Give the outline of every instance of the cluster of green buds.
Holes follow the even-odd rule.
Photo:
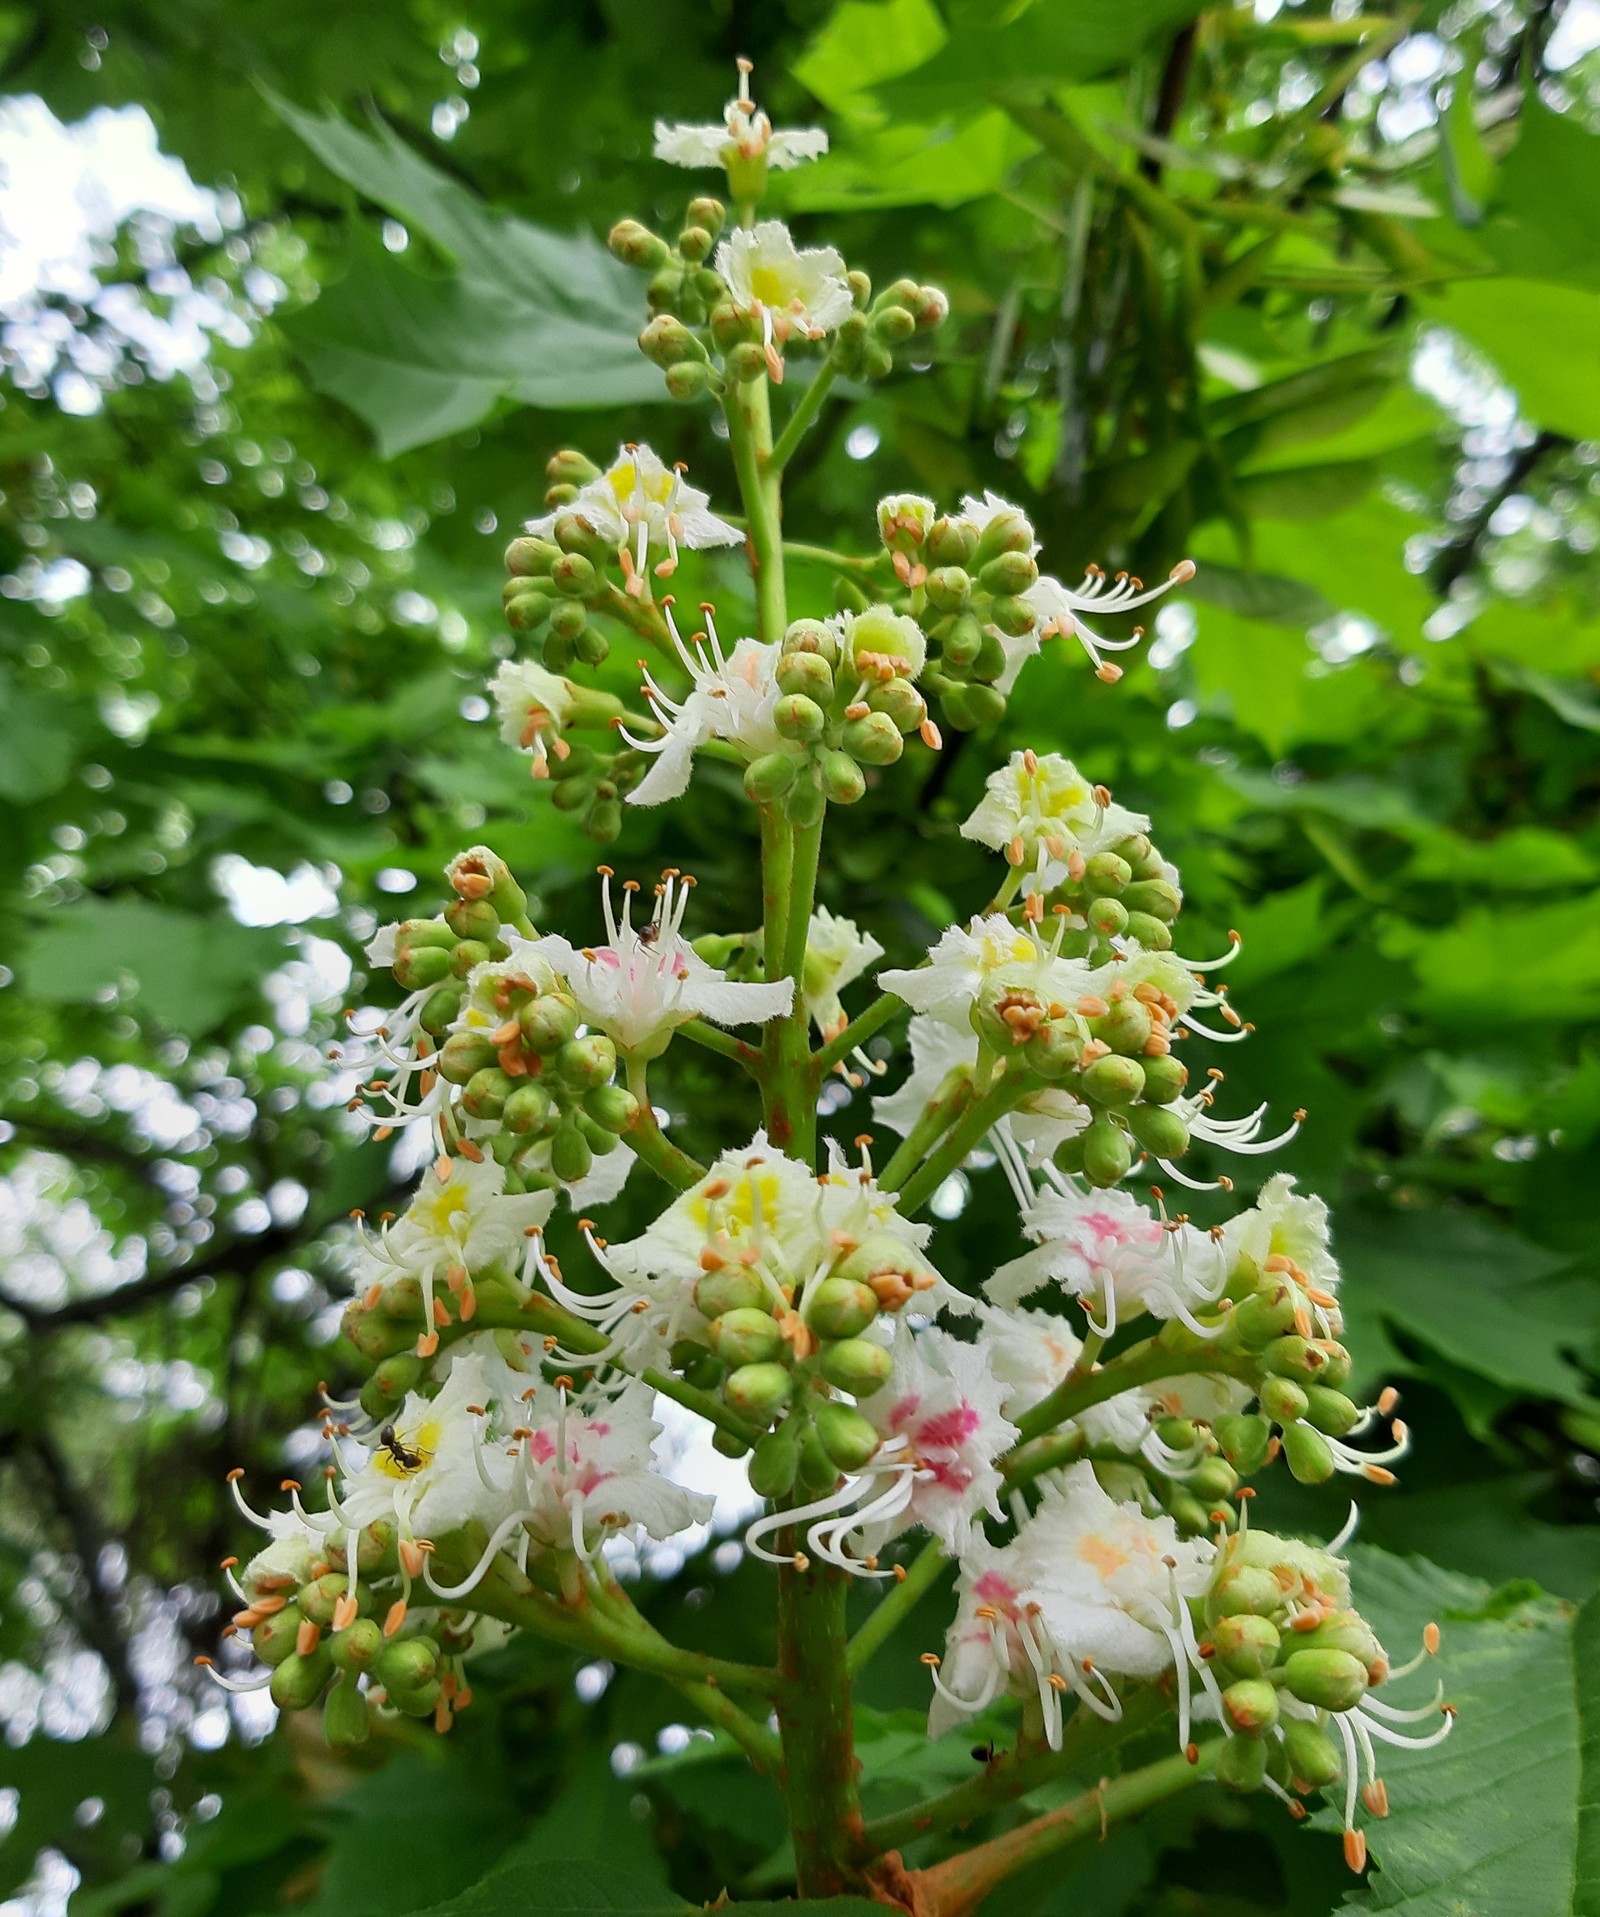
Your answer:
[[[1088,957],[1098,963],[1113,954],[1112,939],[1134,939],[1145,951],[1166,951],[1173,946],[1173,925],[1182,909],[1182,893],[1166,860],[1144,833],[1133,833],[1105,850],[1069,859],[1065,877],[1049,896],[1052,902],[1062,904],[1074,919],[1083,919],[1084,930],[1069,929],[1060,948],[1066,957]]]
[[[280,1711],[305,1711],[322,1702],[324,1734],[331,1749],[345,1751],[367,1741],[372,1709],[386,1707],[409,1717],[433,1719],[438,1730],[447,1729],[452,1713],[470,1701],[454,1662],[470,1648],[470,1638],[452,1630],[447,1613],[422,1613],[381,1597],[372,1580],[399,1575],[402,1552],[411,1558],[410,1576],[420,1570],[419,1546],[398,1540],[393,1524],[380,1519],[360,1530],[356,1540],[357,1583],[319,1558],[289,1567],[290,1552],[267,1551],[235,1581],[244,1607],[232,1618],[231,1631],[248,1633],[254,1654],[270,1671],[269,1695]]]
[[[1008,507],[994,513],[982,527],[966,516],[934,516],[923,499],[887,499],[879,508],[880,533],[903,583],[910,589],[910,610],[923,626],[931,651],[922,684],[939,701],[941,713],[957,731],[996,722],[1005,710],[1006,698],[998,683],[1005,677],[1017,646],[1028,640],[1040,622],[1038,612],[1025,596],[1039,579],[1033,528],[1021,512]]]
[[[606,241],[612,254],[626,265],[650,275],[645,296],[654,319],[641,338],[641,347],[666,371],[668,388],[674,399],[689,400],[710,389],[713,375],[704,349],[675,350],[665,343],[692,329],[703,329],[727,296],[722,276],[709,264],[714,246],[726,223],[726,207],[713,196],[697,196],[688,203],[681,231],[672,243],[635,219],[625,219],[614,225]],[[660,321],[676,322],[675,326],[661,327]]]
[[[830,357],[831,365],[846,378],[880,381],[894,371],[894,350],[917,334],[933,330],[948,316],[948,300],[941,290],[901,277],[874,298],[867,275],[855,269],[848,274],[855,308],[839,326]]]
[[[835,1390],[866,1398],[887,1383],[893,1362],[888,1347],[867,1335],[880,1315],[897,1313],[910,1298],[936,1284],[935,1274],[912,1245],[888,1232],[871,1232],[863,1240],[832,1246],[832,1261],[808,1284],[797,1308],[788,1286],[776,1298],[765,1278],[738,1262],[715,1262],[695,1284],[694,1303],[707,1322],[704,1344],[686,1341],[672,1353],[691,1383],[714,1389],[751,1429],[768,1433],[756,1444],[750,1468],[752,1486],[767,1498],[785,1497],[797,1482],[813,1496],[832,1487],[840,1473],[863,1469],[879,1448],[879,1434],[866,1416],[832,1396]]]
[[[508,577],[503,588],[504,613],[512,630],[532,643],[543,664],[552,671],[565,671],[574,661],[592,667],[602,664],[610,652],[606,633],[591,621],[591,613],[614,603],[618,585],[607,576],[608,563],[615,560],[614,545],[581,513],[567,511],[583,489],[601,479],[600,469],[579,451],[558,451],[547,464],[546,506],[554,517],[548,536],[528,534],[512,539],[504,554]]]
[[[796,824],[816,824],[828,803],[851,805],[864,795],[869,771],[892,765],[903,755],[905,737],[916,732],[933,748],[940,742],[914,680],[922,658],[922,639],[914,622],[880,605],[859,613],[844,613],[830,620],[800,619],[789,625],[774,673],[780,693],[771,720],[786,746],[752,760],[745,773],[746,793],[759,803],[781,803]]]
[[[1248,1359],[1256,1370],[1257,1411],[1217,1419],[1213,1433],[1223,1456],[1244,1474],[1254,1473],[1281,1451],[1292,1475],[1303,1484],[1325,1483],[1354,1457],[1341,1444],[1363,1424],[1366,1413],[1343,1389],[1351,1378],[1352,1360],[1346,1347],[1334,1337],[1309,1335],[1316,1329],[1288,1284],[1267,1280],[1254,1282],[1243,1267],[1230,1278],[1226,1297],[1234,1301],[1219,1345]],[[1393,1473],[1370,1457],[1353,1461],[1372,1482],[1393,1484]],[[1393,1407],[1393,1395],[1386,1392],[1376,1408],[1385,1416]],[[1403,1446],[1404,1427],[1397,1427],[1398,1442]]]
[[[1346,1788],[1345,1849],[1353,1870],[1365,1865],[1365,1841],[1353,1825],[1358,1745],[1370,1752],[1373,1728],[1385,1742],[1426,1744],[1438,1741],[1449,1729],[1450,1706],[1435,1704],[1443,1720],[1437,1732],[1414,1739],[1395,1733],[1392,1721],[1424,1719],[1429,1708],[1397,1713],[1388,1705],[1364,1708],[1370,1692],[1395,1674],[1374,1631],[1350,1603],[1349,1582],[1337,1557],[1314,1546],[1249,1529],[1227,1540],[1205,1599],[1197,1601],[1198,1652],[1219,1692],[1227,1736],[1218,1752],[1216,1776],[1225,1787],[1242,1792],[1271,1788],[1303,1817],[1300,1799],[1343,1782]],[[1387,1791],[1374,1773],[1361,1794],[1374,1816],[1387,1816]],[[1439,1650],[1438,1626],[1429,1623],[1423,1634],[1423,1650],[1408,1670]]]

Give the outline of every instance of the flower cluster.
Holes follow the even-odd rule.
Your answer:
[[[796,1608],[845,1577],[910,1586],[903,1538],[957,1567],[955,1614],[932,1669],[931,1735],[1015,1699],[1019,1754],[1061,1749],[1069,1723],[1117,1722],[1141,1685],[1175,1700],[1179,1743],[1235,1790],[1343,1790],[1349,1860],[1363,1863],[1354,1799],[1383,1814],[1374,1748],[1440,1708],[1401,1709],[1373,1695],[1392,1673],[1336,1553],[1250,1528],[1250,1479],[1282,1459],[1296,1480],[1389,1482],[1407,1441],[1389,1390],[1368,1407],[1353,1398],[1327,1207],[1283,1173],[1210,1225],[1167,1209],[1169,1184],[1228,1199],[1218,1155],[1274,1151],[1263,1108],[1223,1117],[1219,1067],[1192,1072],[1184,1054],[1249,1035],[1211,962],[1180,957],[1181,879],[1144,817],[1053,750],[1016,749],[973,791],[961,838],[995,856],[991,894],[893,967],[879,937],[816,901],[817,853],[830,806],[852,806],[918,743],[992,724],[1045,636],[1076,636],[1103,681],[1120,676],[1091,617],[1133,610],[1190,576],[1184,561],[1157,592],[1093,569],[1071,590],[1043,571],[1028,516],[990,492],[950,513],[915,495],[881,502],[878,553],[840,565],[847,584],[829,617],[787,616],[778,498],[783,463],[839,375],[885,377],[895,344],[944,317],[943,297],[905,280],[874,301],[864,274],[753,213],[768,173],[821,155],[824,136],[776,132],[741,82],[720,126],[657,127],[659,158],[725,168],[741,221],[697,198],[675,244],[624,221],[612,250],[651,275],[644,346],[677,397],[720,404],[742,488],[741,513],[727,515],[646,447],[626,444],[605,470],[569,451],[553,459],[547,509],[508,550],[507,615],[534,655],[505,661],[490,684],[504,741],[598,838],[685,792],[705,757],[737,765],[764,856],[762,926],[687,930],[695,882],[670,867],[650,893],[601,866],[600,939],[536,927],[524,888],[487,847],[452,860],[443,911],[383,928],[367,950],[402,993],[393,1011],[352,1024],[376,1132],[421,1127],[428,1164],[404,1213],[357,1226],[346,1336],[361,1382],[327,1404],[324,1492],[258,1519],[271,1540],[234,1579],[258,1673],[218,1672],[296,1709],[322,1698],[333,1743],[359,1742],[375,1709],[449,1721],[471,1698],[464,1659],[507,1623],[668,1675],[703,1703],[728,1667],[666,1644],[620,1588],[621,1539],[666,1538],[712,1518],[712,1499],[674,1482],[655,1455],[660,1396],[707,1423],[760,1504],[743,1544],[781,1572],[778,1667],[732,1667],[735,1689],[834,1687],[847,1721],[845,1664],[815,1663]],[[680,1038],[712,1051],[761,1095],[762,1125],[696,1161],[651,1102],[649,1072]],[[758,630],[728,639],[709,604],[694,625],[657,589],[688,550],[745,545],[757,583]],[[894,1149],[814,1139],[817,1113],[891,1067],[887,1034],[903,1019],[910,1070],[871,1106]],[[989,1170],[1015,1216],[976,1249],[939,1250],[924,1208]],[[653,647],[639,704],[565,674],[602,666],[616,628]],[[641,1163],[662,1200],[644,1229],[610,1239],[593,1218]],[[716,1721],[767,1762],[773,1733],[724,1693]],[[790,361],[812,357],[811,380],[775,437],[770,403]],[[853,1021],[845,1002],[872,976],[877,993]]]

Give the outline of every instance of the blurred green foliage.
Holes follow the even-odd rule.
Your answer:
[[[450,853],[487,835],[537,892],[539,922],[582,936],[599,923],[590,845],[492,735],[480,686],[511,640],[499,621],[500,545],[541,502],[548,453],[645,437],[726,496],[727,463],[707,410],[670,408],[630,342],[644,308],[595,240],[620,215],[675,219],[684,183],[648,158],[653,117],[712,117],[744,52],[777,119],[830,125],[834,152],[775,184],[780,210],[882,279],[904,271],[948,288],[954,309],[923,370],[847,396],[790,468],[790,535],[864,550],[881,492],[997,489],[1028,508],[1060,573],[1091,559],[1158,577],[1186,551],[1202,571],[1118,687],[1048,647],[997,733],[954,741],[919,790],[908,760],[833,834],[822,898],[877,934],[898,964],[987,894],[983,863],[956,831],[989,766],[1013,746],[1058,747],[1154,819],[1213,946],[1242,931],[1235,999],[1259,1029],[1227,1059],[1229,1108],[1308,1106],[1312,1123],[1279,1162],[1334,1201],[1360,1378],[1404,1385],[1417,1446],[1399,1490],[1363,1496],[1366,1538],[1438,1570],[1364,1556],[1362,1598],[1382,1617],[1463,1617],[1459,1690],[1499,1729],[1403,1767],[1407,1810],[1372,1835],[1380,1871],[1349,1907],[1334,1839],[1205,1792],[1005,1893],[1007,1912],[1591,1911],[1593,1615],[1569,1610],[1600,1588],[1600,1281],[1593,1224],[1600,1173],[1600,566],[1600,166],[1584,64],[1552,74],[1543,5],[1200,7],[1191,0],[785,0],[785,4],[298,4],[51,0],[0,7],[0,73],[70,122],[105,104],[144,104],[166,150],[238,203],[221,237],[180,232],[167,259],[127,241],[104,273],[164,312],[182,275],[235,319],[190,378],[150,378],[131,349],[87,416],[18,367],[0,412],[0,960],[0,1245],[0,1641],[18,1821],[0,1847],[0,1896],[55,1851],[81,1876],[80,1913],[665,1910],[721,1891],[783,1894],[778,1798],[714,1744],[675,1755],[667,1694],[631,1676],[580,1703],[567,1666],[524,1641],[480,1660],[479,1703],[443,1748],[401,1726],[346,1766],[289,1732],[264,1748],[230,1740],[186,1662],[219,1628],[214,1564],[239,1541],[222,1474],[305,1468],[351,1206],[383,1207],[401,1174],[345,1123],[324,1057],[362,940],[410,883],[427,911]],[[756,923],[754,825],[724,768],[704,766],[681,807],[630,816],[613,863],[697,872],[698,932]],[[978,1753],[921,1739],[921,1650],[942,1628],[932,1597],[862,1686],[868,1814],[970,1773]],[[765,1579],[704,1557],[646,1590],[649,1614],[690,1641],[760,1653]],[[749,1096],[704,1055],[676,1049],[657,1092],[705,1150],[749,1131]],[[952,1258],[981,1268],[1012,1229],[998,1176],[975,1167]],[[271,898],[247,867],[292,876],[327,915],[244,925],[225,900]],[[709,557],[678,588],[741,618],[739,568]],[[1268,1519],[1338,1529],[1335,1497],[1268,1494]],[[831,609],[831,574],[799,564],[796,612]],[[110,1676],[98,1718],[73,1722],[70,1699],[95,1692],[85,1652]],[[62,337],[96,338],[104,322],[58,298]],[[631,1189],[607,1229],[637,1230],[649,1194]],[[616,643],[604,680],[631,685],[631,648]],[[860,1131],[860,1097],[827,1122]]]

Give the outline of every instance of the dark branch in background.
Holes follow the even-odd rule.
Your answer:
[[[1456,582],[1467,574],[1477,559],[1495,513],[1506,500],[1514,495],[1550,452],[1569,447],[1573,443],[1561,434],[1542,429],[1530,444],[1515,455],[1503,479],[1476,514],[1437,555],[1430,573],[1434,591],[1444,598]]]
[[[1175,34],[1162,75],[1150,132],[1156,139],[1168,140],[1176,126],[1192,68],[1197,36],[1197,21],[1191,21]],[[1145,154],[1138,162],[1138,171],[1153,184],[1159,183],[1163,164],[1152,154]]]
[[[115,1692],[118,1715],[131,1715],[137,1710],[139,1693],[129,1662],[121,1600],[117,1591],[105,1578],[103,1556],[107,1546],[113,1542],[88,1497],[83,1493],[49,1433],[34,1429],[21,1438],[21,1455],[33,1463],[51,1502],[71,1535],[73,1552],[79,1560],[88,1597],[78,1620],[83,1636],[106,1664]]]

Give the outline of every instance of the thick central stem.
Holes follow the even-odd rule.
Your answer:
[[[847,1659],[846,1608],[847,1574],[813,1561],[805,1570],[789,1565],[778,1573],[778,1663],[780,1682],[777,1710],[784,1757],[788,1809],[795,1854],[797,1887],[801,1897],[829,1897],[860,1886],[850,1859],[861,1851],[862,1823],[855,1781],[856,1764]]]

